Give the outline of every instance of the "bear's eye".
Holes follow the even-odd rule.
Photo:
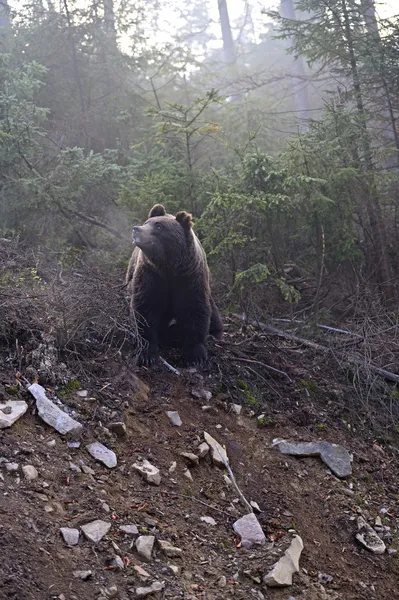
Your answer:
[[[162,229],[162,225],[160,223],[156,223],[155,228],[158,230]]]

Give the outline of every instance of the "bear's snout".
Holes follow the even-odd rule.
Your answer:
[[[142,229],[140,226],[134,226],[132,230],[132,237],[134,242],[135,242],[139,241],[140,237],[140,233]]]

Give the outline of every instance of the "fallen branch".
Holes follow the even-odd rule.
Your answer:
[[[247,363],[256,364],[264,367],[265,368],[282,375],[286,377],[291,383],[292,381],[291,379],[286,372],[280,370],[270,366],[265,363],[256,360],[248,359],[237,357],[228,357],[229,359]]]
[[[381,368],[371,363],[365,361],[354,356],[347,355],[325,346],[286,332],[260,322],[252,322],[251,324],[259,327],[262,331],[303,345],[324,353],[328,353],[333,352],[343,360],[350,364],[365,368],[366,367],[379,376],[387,380],[395,383],[399,383],[399,375],[396,374]]]
[[[228,462],[222,454],[219,448],[219,446],[217,443],[216,447],[221,459],[225,466],[228,472],[232,482],[242,502],[247,509],[251,512],[253,512],[253,509],[249,502],[246,499],[244,495],[239,488],[234,475],[230,466]]]
[[[177,375],[180,375],[180,371],[175,368],[167,362],[164,358],[160,356],[161,357],[159,357],[162,363],[171,371]]]
[[[363,339],[362,336],[356,333],[338,328],[333,327],[326,325],[316,323],[316,327],[329,331],[346,335],[349,335]],[[273,318],[272,320],[276,322],[293,323],[302,324],[306,324],[306,321],[302,320],[295,319],[281,318]]]

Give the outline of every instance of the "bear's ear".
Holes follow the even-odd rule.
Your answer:
[[[149,218],[156,217],[165,216],[166,214],[166,212],[164,206],[160,204],[156,204],[151,210],[149,214]]]
[[[180,224],[187,233],[191,228],[193,223],[192,220],[192,215],[184,211],[181,211],[176,214],[176,219]]]

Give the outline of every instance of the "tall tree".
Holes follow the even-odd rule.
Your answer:
[[[218,0],[218,4],[222,34],[225,61],[230,64],[234,63],[236,59],[236,55],[230,22],[227,4],[227,0]]]

